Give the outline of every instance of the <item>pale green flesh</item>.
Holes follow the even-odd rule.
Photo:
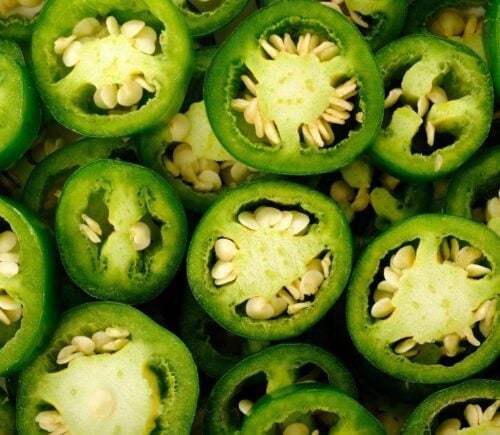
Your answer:
[[[422,118],[409,106],[404,106],[396,109],[393,114],[389,126],[377,137],[376,142],[385,143],[387,148],[391,149],[402,150],[409,153],[413,137],[416,135],[423,122]]]
[[[437,256],[441,239],[428,237],[420,240],[414,265],[403,274],[400,283],[400,287],[394,295],[391,301],[396,308],[394,312],[386,319],[377,321],[373,326],[375,336],[379,337],[383,342],[392,343],[404,338],[411,337],[421,344],[442,340],[445,336],[472,325],[475,321],[473,312],[484,301],[495,297],[497,290],[492,285],[488,275],[480,279],[467,278],[467,274],[465,270],[456,264],[448,262],[438,263]]]
[[[237,305],[252,297],[259,296],[268,299],[276,295],[283,286],[290,284],[306,272],[306,264],[321,253],[324,248],[314,233],[314,227],[310,228],[308,234],[303,236],[294,236],[285,231],[281,232],[271,229],[262,228],[257,231],[253,231],[237,224],[234,228],[225,232],[224,236],[234,241],[240,249],[232,262],[238,276],[234,282],[225,285],[217,290],[222,301],[232,305]]]
[[[351,68],[347,59],[343,55],[335,56],[330,60],[321,62],[316,55],[309,53],[303,56],[299,56],[280,51],[274,60],[265,59],[259,54],[246,58],[246,64],[256,79],[257,83],[256,87],[260,110],[265,119],[274,121],[281,138],[281,146],[291,151],[300,148],[299,127],[304,123],[310,123],[317,119],[329,105],[329,100],[334,91],[332,85],[338,85],[340,80],[351,78]]]
[[[368,188],[371,186],[373,174],[373,168],[367,160],[362,159],[358,159],[339,169],[344,179],[351,187],[359,189],[362,188]]]
[[[500,435],[500,426],[495,425],[493,421],[488,421],[481,424],[477,426],[460,429],[457,433],[461,434],[470,435]]]
[[[154,427],[154,423],[159,413],[159,395],[158,386],[153,374],[145,364],[151,352],[142,344],[130,342],[121,350],[112,354],[102,354],[77,358],[71,361],[65,369],[52,373],[44,374],[40,385],[38,397],[42,401],[54,406],[61,415],[71,434],[111,434],[132,435],[149,434]]]
[[[403,202],[394,197],[386,188],[376,187],[370,193],[370,202],[374,210],[377,215],[388,219],[392,222],[399,220],[408,215],[409,211],[407,207],[404,206]]]
[[[21,119],[22,117],[20,100],[18,104],[12,105],[12,99],[22,99],[23,95],[21,72],[13,66],[13,62],[0,57],[0,119],[3,121],[0,124],[0,151],[6,148],[13,140],[18,133],[21,126]],[[0,53],[0,56],[4,55]]]
[[[427,59],[423,59],[415,63],[407,69],[402,79],[401,86],[405,98],[415,105],[419,97],[424,96],[430,92],[433,85],[440,83],[442,78],[447,71],[444,67],[433,58]]]
[[[130,39],[124,35],[110,36],[88,42],[83,45],[80,51],[80,60],[65,77],[60,80],[54,85],[60,93],[68,93],[72,94],[80,92],[79,87],[88,84],[99,88],[105,85],[114,83],[123,84],[125,80],[137,75],[143,75],[150,84],[157,86],[161,81],[162,61],[154,56],[142,53],[131,45]]]

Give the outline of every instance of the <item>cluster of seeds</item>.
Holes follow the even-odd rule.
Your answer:
[[[140,251],[145,249],[151,245],[151,231],[148,225],[142,221],[138,221],[129,228],[129,236],[136,251]],[[94,244],[98,244],[102,242],[101,236],[103,235],[101,227],[97,221],[85,214],[81,214],[82,223],[79,226],[80,231]]]
[[[36,164],[40,162],[48,156],[54,152],[62,148],[66,145],[66,140],[60,137],[55,138],[46,138],[42,140],[38,141],[32,146],[28,152],[28,156],[31,161]]]
[[[436,129],[438,126],[434,124],[427,119],[427,115],[431,108],[432,104],[438,104],[447,102],[448,98],[445,89],[435,84],[428,93],[419,97],[414,106],[416,106],[416,112],[422,119],[426,118],[424,125],[427,143],[427,145],[432,147],[435,143]],[[393,88],[388,93],[384,102],[384,108],[387,109],[394,107],[401,99],[404,102],[412,100],[406,97],[402,88]],[[442,165],[443,161],[437,158],[436,170],[439,170]]]
[[[49,432],[49,435],[69,435],[69,429],[66,425],[62,416],[57,410],[49,410],[40,412],[36,417],[35,420],[39,425],[42,430]]]
[[[441,243],[439,251],[439,257],[441,261],[454,263],[466,270],[468,278],[480,278],[491,272],[491,268],[480,264],[484,259],[484,255],[479,248],[471,246],[466,246],[460,247],[459,241],[455,238],[451,237],[449,238],[445,238]]]
[[[30,18],[40,10],[43,5],[44,0],[0,0],[0,17],[4,18],[15,15],[22,16],[26,18]]]
[[[238,248],[232,239],[225,238],[219,238],[215,243],[214,250],[216,261],[211,270],[211,275],[214,280],[214,284],[220,286],[232,282],[238,277],[232,262],[238,252]]]
[[[307,214],[294,210],[281,210],[275,207],[269,206],[259,206],[253,211],[244,211],[239,213],[237,217],[239,223],[248,229],[255,231],[261,229],[270,228],[277,231],[286,231],[295,236],[302,235],[306,232],[310,224],[310,219]]]
[[[429,29],[433,34],[444,37],[451,38],[465,39],[468,36],[482,33],[483,22],[483,18],[473,14],[466,14],[466,12],[455,9],[445,8],[438,12],[434,19],[430,22]]]
[[[355,104],[348,100],[357,95],[357,85],[355,79],[349,79],[335,87],[332,86],[332,93],[328,105],[317,119],[310,123],[302,123],[299,129],[305,144],[320,148],[334,144],[335,138],[331,124],[344,125],[350,117]],[[322,40],[319,36],[309,33],[299,36],[296,44],[289,34],[285,33],[283,37],[273,33],[268,39],[260,39],[260,45],[271,59],[275,59],[282,52],[298,56],[315,55],[321,61],[329,61],[339,53],[338,45],[330,41]],[[231,101],[231,107],[235,110],[242,113],[246,122],[254,126],[256,137],[265,139],[270,145],[277,145],[282,141],[276,124],[273,120],[265,119],[259,106],[259,100],[256,80],[249,74],[243,74],[241,79],[245,87],[243,98],[236,98]],[[359,112],[355,117],[358,122],[363,122],[363,113]]]
[[[0,233],[0,275],[7,277],[12,277],[18,274],[19,270],[19,248],[20,248],[17,236],[13,231],[7,230]]]
[[[119,25],[115,17],[109,16],[101,22],[93,17],[84,18],[75,25],[70,36],[58,38],[54,43],[54,50],[56,54],[61,55],[64,65],[70,68],[76,66],[80,60],[80,51],[85,44],[107,37],[124,37],[128,39],[133,47],[140,52],[152,56],[156,50],[157,36],[156,31],[141,20],[131,20]],[[120,82],[105,84],[95,90],[93,101],[97,107],[106,110],[112,110],[119,107],[135,109],[143,97],[144,91],[152,93],[156,90],[154,84],[148,82],[141,72],[127,77],[123,77]]]
[[[500,218],[500,190],[499,188],[498,195],[487,199],[486,203],[484,207],[477,207],[472,210],[472,217],[476,220],[487,224],[494,219]]]
[[[500,428],[500,411],[497,410],[500,406],[500,400],[496,400],[483,411],[482,407],[478,404],[470,403],[465,406],[463,414],[466,422],[466,426],[462,428],[462,421],[457,418],[449,418],[440,423],[436,430],[436,435],[456,435],[460,430],[464,430],[468,427],[472,428],[476,428],[484,423],[491,422],[498,428]]]
[[[0,322],[6,325],[10,325],[18,321],[22,318],[23,311],[22,304],[18,302],[12,297],[7,293],[5,289],[0,289]]]
[[[96,331],[91,337],[85,336],[76,336],[71,339],[71,344],[63,347],[59,352],[56,359],[57,364],[62,365],[67,364],[74,359],[79,357],[105,353],[113,353],[122,349],[130,342],[130,332],[124,329],[109,327],[104,330]]]
[[[174,142],[179,142],[175,145],[171,158],[165,154],[163,158],[163,163],[168,172],[175,177],[179,177],[186,183],[192,185],[193,189],[202,192],[215,192],[221,189],[222,185],[234,186],[242,183],[250,178],[256,171],[240,162],[231,159],[219,161],[205,158],[198,158],[189,143],[183,142],[188,134],[190,127],[188,118],[184,115],[178,112],[169,122],[169,129]]]
[[[341,13],[347,17],[351,22],[361,28],[365,29],[369,27],[369,25],[363,18],[359,13],[349,8],[345,0],[329,0],[327,1],[321,1],[321,5],[322,4],[331,8]]]
[[[332,260],[331,253],[327,252],[322,258],[315,258],[307,264],[307,270],[302,277],[297,278],[291,283],[281,288],[275,296],[269,300],[259,296],[252,297],[246,301],[245,307],[245,311],[248,317],[257,320],[266,320],[277,317],[286,312],[287,315],[291,316],[303,310],[312,304],[312,300],[325,279],[329,276]]]

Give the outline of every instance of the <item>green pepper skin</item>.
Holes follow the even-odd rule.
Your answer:
[[[101,159],[86,164],[73,173],[65,183],[56,212],[55,233],[63,265],[71,279],[80,287],[92,296],[103,299],[136,304],[151,300],[163,291],[174,276],[182,261],[187,239],[187,226],[185,213],[175,193],[159,175],[148,169],[134,164],[108,159]],[[151,233],[151,243],[142,250],[135,250],[129,230],[138,222],[146,223]],[[102,243],[94,243],[80,230],[84,213],[102,225]]]
[[[435,431],[440,413],[444,413],[450,418],[450,408],[459,404],[476,403],[482,403],[486,400],[493,402],[500,399],[500,381],[491,379],[472,379],[459,384],[439,391],[430,396],[417,406],[417,408],[410,414],[403,427],[401,433],[402,435],[427,434],[435,433]],[[483,428],[484,432],[477,428],[477,432],[468,431],[464,428],[458,432],[469,433],[474,433],[487,435],[497,433],[498,429],[491,428],[492,432],[488,432],[486,428]]]
[[[250,0],[227,0],[219,2],[215,7],[205,6],[202,1],[173,0],[173,2],[180,11],[186,21],[191,32],[194,37],[198,37],[210,34],[225,25],[229,23],[241,13]]]
[[[24,66],[0,50],[0,117],[3,121],[0,125],[0,169],[5,169],[14,163],[29,147],[37,135],[41,120],[37,96],[28,71]]]
[[[381,435],[386,433],[380,423],[363,407],[355,400],[331,386],[305,383],[286,387],[275,391],[257,401],[252,408],[252,412],[244,421],[241,435],[264,434],[273,433],[273,428],[276,423],[283,423],[287,421],[296,421],[298,414],[317,410],[332,413],[337,417],[328,432],[330,434],[338,434]]]
[[[23,309],[23,315],[20,325],[12,324],[8,326],[0,323],[0,376],[10,375],[22,369],[32,362],[46,344],[56,325],[56,313],[55,292],[57,287],[56,278],[58,273],[57,254],[54,240],[48,228],[29,210],[23,206],[9,199],[1,197],[0,202],[0,212],[1,220],[7,223],[17,236],[20,248],[19,271],[14,277],[0,277],[0,288],[6,289],[8,294],[16,300],[22,303]]]
[[[487,137],[491,122],[493,107],[493,95],[490,75],[486,64],[471,50],[465,46],[445,39],[429,35],[410,35],[392,42],[377,52],[376,58],[384,79],[385,86],[389,88],[403,79],[403,85],[408,87],[408,98],[419,98],[431,90],[432,86],[441,82],[451,100],[433,105],[423,120],[409,104],[395,108],[386,109],[386,125],[382,129],[369,151],[375,163],[398,178],[410,181],[422,181],[439,179],[454,171],[476,151]],[[425,126],[431,120],[436,126],[436,143],[432,146],[423,143],[426,139],[419,138]]]
[[[0,435],[16,435],[15,412],[15,408],[9,400],[1,388],[0,389]]]
[[[449,323],[462,325],[468,321],[460,317],[469,313],[475,301],[466,302],[466,288],[474,288],[474,295],[481,294],[484,299],[497,298],[500,285],[500,239],[493,231],[478,223],[457,216],[445,215],[422,214],[401,221],[388,228],[365,249],[352,274],[347,293],[347,326],[351,337],[358,351],[379,370],[399,379],[422,384],[454,383],[477,374],[494,364],[500,352],[500,319],[497,314],[494,318],[491,332],[477,348],[457,361],[450,361],[448,365],[442,363],[413,361],[395,352],[390,345],[401,339],[416,336],[416,342],[432,343],[428,337],[440,340],[435,334],[446,335],[451,332]],[[374,280],[378,275],[382,260],[401,246],[417,240],[419,245],[415,262],[416,269],[405,277],[403,295],[395,303],[394,318],[388,317],[376,320],[369,314],[372,303],[371,294],[375,288]],[[442,239],[448,235],[479,248],[487,259],[491,272],[477,281],[472,281],[452,263],[438,261],[438,250]],[[456,291],[462,291],[463,298],[456,297]],[[431,308],[440,312],[432,317]],[[411,318],[403,316],[411,310]],[[463,302],[463,309],[457,306]],[[456,318],[449,318],[453,312]]]
[[[246,418],[238,410],[236,414],[233,410],[237,410],[239,399],[257,399],[251,392],[255,390],[266,397],[276,391],[298,382],[301,376],[307,376],[307,372],[301,372],[301,368],[307,368],[311,371],[319,369],[321,379],[333,386],[347,397],[355,398],[357,394],[356,386],[353,378],[341,361],[328,352],[314,345],[294,343],[276,345],[245,358],[220,378],[211,391],[207,404],[207,408],[204,421],[204,429],[208,435],[239,434],[242,429],[242,424]],[[245,384],[252,396],[244,397]]]
[[[81,433],[82,428],[92,433],[109,433],[113,413],[118,413],[123,420],[114,422],[114,426],[120,426],[120,433],[132,435],[131,428],[138,418],[146,419],[143,415],[134,415],[134,411],[126,401],[135,401],[136,406],[141,406],[129,391],[137,390],[139,385],[147,384],[151,394],[145,399],[151,403],[144,410],[155,414],[151,431],[146,433],[173,435],[188,434],[195,412],[199,389],[196,367],[187,348],[174,334],[160,326],[143,313],[127,305],[107,302],[94,302],[78,306],[64,313],[52,340],[49,345],[27,369],[21,373],[16,404],[17,422],[20,435],[46,434],[34,419],[39,412],[57,405],[66,423],[74,422],[80,429],[75,428],[75,433]],[[57,353],[76,336],[91,336],[94,332],[104,330],[109,327],[125,329],[130,333],[130,342],[123,348],[115,353],[86,356],[73,360],[66,366],[56,364]],[[99,419],[92,411],[92,398],[93,388],[110,393],[117,406],[107,415]],[[67,394],[68,382],[74,391],[69,402],[77,401],[77,406],[60,398]],[[116,367],[114,371],[110,362],[114,361]],[[124,415],[124,409],[129,408],[129,414]],[[100,374],[105,368],[107,375]]]
[[[195,297],[208,314],[223,327],[240,336],[260,340],[276,340],[295,337],[309,328],[323,317],[339,297],[349,276],[352,258],[352,240],[348,224],[339,208],[325,196],[311,188],[290,182],[278,180],[259,180],[239,186],[220,197],[202,217],[192,236],[188,251],[186,267],[189,285]],[[324,281],[310,306],[292,316],[283,316],[266,320],[252,319],[242,312],[241,306],[247,299],[258,296],[268,299],[275,295],[283,286],[291,282],[303,273],[296,269],[322,252],[329,250],[334,259],[329,277]],[[276,231],[263,232],[257,237],[254,232],[238,223],[237,216],[241,211],[249,210],[265,205],[274,204],[284,209],[298,209],[310,215],[314,223],[306,234],[297,238],[287,233],[283,235]],[[236,267],[244,269],[240,278],[219,288],[214,284],[210,269],[215,261],[213,252],[215,243],[219,237],[231,237],[240,249]],[[288,248],[298,257],[290,263]],[[307,249],[309,253],[305,259],[302,249]],[[265,283],[273,278],[275,282]],[[259,260],[255,265],[250,263]]]
[[[346,164],[365,151],[381,127],[383,98],[378,69],[374,63],[371,51],[359,33],[343,15],[315,2],[296,0],[285,0],[259,10],[243,22],[220,47],[206,74],[204,91],[208,117],[215,133],[221,143],[237,160],[262,171],[290,175],[309,175],[332,171]],[[281,35],[286,32],[295,35],[300,33],[313,32],[340,46],[340,55],[325,63],[336,61],[328,66],[332,70],[329,82],[337,82],[340,77],[354,77],[358,86],[356,104],[365,116],[362,123],[350,120],[344,126],[332,146],[321,148],[305,145],[299,135],[299,125],[307,106],[321,107],[324,103],[315,101],[326,77],[318,78],[316,69],[314,78],[309,78],[313,69],[299,67],[305,71],[304,81],[299,83],[289,82],[297,68],[285,63],[290,72],[275,80],[281,84],[275,86],[268,77],[261,83],[270,89],[264,89],[263,97],[267,97],[267,92],[275,92],[283,97],[273,99],[273,111],[272,116],[279,119],[280,144],[271,146],[257,137],[250,124],[245,124],[240,113],[231,108],[231,101],[236,98],[242,86],[240,76],[250,70],[257,77],[273,65],[263,54],[258,42],[274,33]],[[308,86],[316,78],[318,86]],[[297,86],[307,89],[300,93]],[[325,76],[326,72],[321,70],[320,76]]]
[[[85,164],[98,159],[119,159],[133,163],[137,162],[137,151],[133,140],[118,138],[84,138],[62,148],[50,155],[36,165],[27,179],[21,195],[20,201],[34,211],[53,228],[57,199],[54,195],[60,190],[67,179],[74,171]]]
[[[500,100],[500,21],[500,0],[491,0],[486,12],[484,35],[484,43],[486,54],[489,64],[494,86],[496,99]]]
[[[449,183],[446,197],[445,208],[446,213],[473,219],[472,210],[478,201],[485,200],[491,197],[497,196],[500,188],[500,146],[495,146],[490,148],[482,149],[452,176]],[[493,230],[500,235],[500,221],[498,217],[492,219],[488,225]]]
[[[363,36],[371,48],[375,51],[398,37],[401,31],[406,18],[408,6],[407,1],[401,0],[379,0],[375,1],[365,0],[347,0],[345,3],[349,8],[359,14],[365,19],[367,18],[369,22],[368,28],[356,26]],[[264,6],[281,0],[263,0],[262,5]],[[326,5],[328,8],[328,1]]]
[[[144,130],[176,113],[182,103],[193,67],[193,54],[192,41],[186,25],[173,3],[159,0],[137,0],[129,4],[125,10],[122,0],[87,0],[78,8],[68,9],[65,0],[48,0],[40,14],[34,29],[31,46],[35,79],[42,98],[56,120],[67,127],[87,136],[96,137],[106,137],[123,136]],[[54,51],[54,41],[63,36],[69,36],[74,26],[81,20],[87,17],[104,16],[114,13],[120,22],[139,18],[157,31],[160,53],[148,57],[147,63],[143,58],[132,60],[126,57],[122,59],[125,65],[120,65],[131,74],[129,62],[135,62],[134,67],[144,73],[146,79],[155,84],[156,94],[136,110],[121,114],[107,114],[92,104],[92,95],[96,88],[93,83],[103,79],[96,76],[91,78],[89,69],[109,70],[109,74],[113,74],[113,68],[118,68],[111,61],[119,56],[115,51],[111,57],[108,52],[95,60],[96,65],[91,66],[78,64],[68,76],[68,69]],[[87,57],[86,62],[91,63]]]

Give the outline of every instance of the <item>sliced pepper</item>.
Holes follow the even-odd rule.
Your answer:
[[[476,220],[485,224],[500,235],[500,145],[489,148],[483,149],[471,159],[458,171],[451,177],[446,197],[445,210],[448,213]]]
[[[159,175],[148,169],[134,164],[108,159],[100,159],[84,165],[72,174],[64,185],[56,212],[55,233],[63,265],[71,279],[86,292],[97,298],[130,303],[141,303],[152,299],[163,291],[174,276],[182,261],[186,243],[187,224],[186,217],[181,204],[175,193]]]
[[[338,298],[342,292],[350,271],[352,254],[352,242],[348,224],[339,208],[325,196],[311,188],[290,182],[274,180],[259,180],[238,187],[220,197],[203,216],[195,230],[188,250],[186,270],[190,287],[197,300],[210,316],[225,328],[238,335],[259,340],[275,340],[297,336],[321,319]]]
[[[55,297],[57,268],[55,243],[49,230],[31,211],[7,198],[0,198],[0,377],[17,372],[29,364],[46,344],[55,326],[56,318]]]
[[[185,345],[171,332],[161,327],[145,315],[132,307],[116,303],[95,302],[78,306],[64,314],[50,344],[21,375],[17,394],[17,424],[21,434],[38,434],[58,432],[105,434],[115,433],[130,434],[153,434],[157,433],[175,435],[189,433],[196,406],[198,387],[196,367]]]
[[[221,143],[237,160],[262,171],[285,174],[302,175],[332,171],[354,159],[366,149],[379,130],[382,118],[382,86],[379,73],[367,43],[343,15],[314,2],[298,0],[285,0],[261,9],[253,14],[240,25],[221,46],[209,68],[205,80],[205,98],[208,117],[215,133]]]
[[[460,44],[430,35],[411,35],[394,41],[383,48],[375,55],[384,79],[387,95],[385,102],[385,119],[383,128],[369,151],[375,162],[396,177],[412,181],[434,180],[443,177],[458,168],[479,148],[487,136],[492,119],[493,95],[490,75],[486,64],[471,50]]]
[[[333,386],[347,397],[356,397],[357,392],[354,380],[341,361],[331,354],[316,346],[305,344],[289,343],[274,346],[247,357],[225,374],[216,384],[213,388],[208,399],[204,423],[204,429],[208,435],[239,434],[242,430],[242,426],[249,415],[253,414],[253,404],[259,402],[263,397],[290,385],[305,382],[324,382]]]
[[[15,162],[30,146],[37,134],[40,126],[40,111],[36,94],[27,68],[0,50],[0,117],[1,121],[0,126],[0,169],[5,169]]]
[[[483,225],[457,216],[424,214],[408,218],[390,227],[367,247],[354,269],[347,293],[347,326],[355,346],[364,357],[378,369],[398,379],[425,384],[452,383],[476,375],[494,363],[500,352],[500,332],[497,302],[500,286],[500,237]]]
[[[159,0],[139,0],[125,7],[121,0],[88,0],[78,8],[68,8],[66,0],[56,0],[48,3],[41,12],[34,29],[31,45],[35,78],[42,97],[55,119],[69,128],[88,136],[121,136],[141,131],[174,114],[179,109],[190,78],[193,57],[192,42],[185,23],[173,3]]]
[[[252,407],[252,411],[244,422],[241,435],[266,434],[274,434],[277,427],[283,434],[292,433],[310,433],[317,434],[325,432],[329,434],[358,434],[367,433],[375,435],[381,435],[386,433],[380,423],[364,408],[355,400],[331,386],[312,383],[294,385],[277,390],[262,398]]]
[[[500,381],[491,379],[473,379],[445,389],[435,393],[422,402],[410,415],[404,425],[401,434],[406,435],[429,433],[440,435],[451,433],[457,433],[471,435],[494,435],[500,431]]]

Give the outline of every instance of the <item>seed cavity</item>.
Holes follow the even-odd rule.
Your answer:
[[[109,353],[113,353],[118,351],[125,347],[130,341],[130,334],[127,330],[109,327],[104,330],[97,331],[90,337],[82,335],[73,337],[70,344],[61,348],[57,355],[56,362],[59,365],[64,365],[76,358],[86,356],[91,356],[96,354]]]
[[[333,87],[328,106],[319,117],[312,122],[300,124],[299,130],[303,143],[308,146],[321,148],[333,145],[335,140],[335,136],[332,125],[344,125],[350,117],[355,106],[350,99],[357,95],[357,84],[354,78],[345,80],[337,86]],[[317,35],[306,33],[299,36],[296,43],[289,34],[285,33],[283,37],[273,33],[268,39],[261,39],[260,44],[263,50],[270,59],[274,60],[282,53],[297,56],[315,56],[322,62],[330,60],[339,54],[339,47],[331,41],[324,40]],[[257,138],[262,139],[269,145],[274,146],[281,144],[281,137],[277,125],[273,120],[265,118],[259,104],[257,81],[250,72],[240,77],[245,89],[240,98],[236,98],[231,101],[231,106],[235,111],[243,113],[243,118],[248,124],[253,125]],[[358,112],[355,117],[358,123],[363,122],[362,112]]]
[[[495,427],[500,427],[500,412],[498,409],[500,406],[500,400],[496,400],[483,410],[482,406],[476,403],[469,403],[464,406],[463,411],[463,419],[457,418],[448,418],[439,424],[436,430],[436,435],[456,435],[460,430],[464,430],[467,428],[477,428],[486,423],[493,422]]]
[[[63,64],[69,68],[75,67],[81,60],[81,52],[85,45],[106,38],[126,38],[132,46],[140,53],[148,55],[155,55],[158,37],[155,30],[147,25],[143,20],[132,20],[124,22],[121,26],[114,16],[109,16],[102,20],[91,17],[87,17],[81,20],[73,27],[71,35],[58,38],[54,43],[54,52],[62,57]],[[97,87],[93,95],[93,102],[97,108],[109,111],[110,114],[137,109],[145,93],[154,94],[156,90],[155,84],[148,81],[143,73],[138,71],[128,76],[122,77],[117,81],[104,84]]]
[[[30,19],[40,11],[43,6],[45,2],[44,0],[0,0],[0,18],[7,18],[13,16],[17,16],[25,18]]]
[[[7,230],[0,233],[0,275],[8,278],[13,277],[18,274],[20,269],[19,260],[19,252],[20,248],[17,236],[12,230]]]

